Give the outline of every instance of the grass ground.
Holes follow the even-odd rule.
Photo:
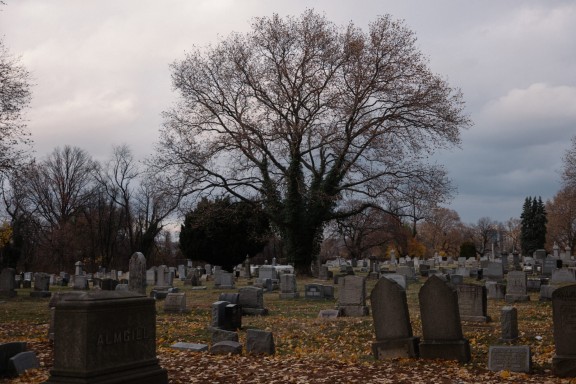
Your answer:
[[[207,328],[211,320],[211,305],[223,290],[213,289],[210,281],[206,291],[193,290],[179,281],[175,284],[187,294],[187,303],[190,313],[182,314],[164,313],[162,300],[157,302],[157,351],[161,366],[167,369],[170,383],[411,383],[444,383],[449,384],[510,382],[517,383],[567,383],[576,384],[576,380],[556,378],[551,373],[551,360],[554,354],[551,306],[549,302],[539,302],[537,293],[531,293],[531,302],[517,303],[520,337],[516,345],[529,345],[532,351],[533,371],[531,375],[508,372],[493,372],[486,370],[489,345],[500,345],[500,308],[507,304],[500,300],[489,300],[488,313],[493,321],[483,324],[463,322],[463,331],[471,346],[472,360],[468,365],[449,361],[413,359],[398,359],[390,361],[374,361],[371,352],[371,344],[374,338],[372,317],[327,319],[318,318],[319,310],[335,308],[336,300],[311,301],[303,298],[304,285],[313,282],[323,282],[311,279],[298,279],[298,286],[302,297],[297,299],[279,299],[278,292],[265,293],[264,302],[271,315],[262,317],[242,317],[242,328],[239,332],[240,342],[244,344],[247,329],[253,328],[273,331],[277,355],[268,357],[246,356],[213,356],[206,353],[183,352],[169,348],[177,341],[210,344],[210,335]],[[29,343],[29,349],[34,350],[41,360],[41,369],[33,370],[18,378],[0,379],[1,383],[40,383],[47,379],[52,365],[53,346],[48,342],[47,335],[49,316],[48,299],[30,298],[28,289],[21,289],[15,299],[0,299],[0,342],[25,341]],[[422,335],[418,302],[418,292],[424,280],[409,285],[407,294],[414,335]],[[377,281],[368,279],[367,294]],[[59,287],[51,287],[52,291],[70,289]],[[237,288],[247,283],[240,278]]]

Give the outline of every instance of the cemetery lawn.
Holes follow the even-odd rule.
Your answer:
[[[278,291],[264,294],[264,304],[271,314],[261,317],[243,316],[239,334],[240,342],[245,345],[247,328],[261,329],[273,332],[276,349],[275,356],[214,356],[204,352],[184,352],[169,347],[176,342],[200,343],[210,345],[211,304],[218,299],[220,293],[238,290],[214,290],[210,281],[207,290],[193,290],[178,280],[175,285],[186,293],[189,314],[163,313],[163,301],[157,301],[157,353],[161,366],[168,370],[169,383],[408,383],[412,384],[425,383],[461,384],[468,383],[576,383],[576,379],[561,379],[551,375],[551,362],[554,352],[551,302],[538,302],[539,293],[531,293],[531,301],[514,304],[518,311],[518,324],[520,339],[513,345],[527,345],[531,347],[533,366],[532,375],[505,371],[495,372],[487,370],[489,345],[500,345],[500,309],[507,304],[502,300],[488,300],[488,313],[493,321],[486,323],[463,322],[463,334],[471,342],[472,362],[464,364],[449,361],[413,359],[399,359],[388,361],[375,361],[370,347],[374,339],[372,317],[327,319],[318,318],[319,310],[332,309],[338,304],[335,300],[315,301],[303,298],[305,284],[314,282],[324,284],[330,282],[299,278],[298,283],[301,298],[295,299],[279,299]],[[17,378],[0,378],[0,383],[41,383],[48,379],[53,359],[53,346],[47,338],[49,320],[48,299],[30,298],[28,289],[19,289],[17,298],[0,300],[0,342],[23,341],[28,342],[28,349],[34,351],[41,361],[41,369],[32,370]],[[421,336],[418,292],[425,279],[421,278],[419,282],[410,284],[407,294],[413,331],[416,336]],[[367,297],[375,284],[376,280],[368,280],[367,285]],[[52,292],[69,288],[51,287]],[[245,285],[245,280],[240,279],[237,288]],[[336,298],[339,285],[335,285]]]

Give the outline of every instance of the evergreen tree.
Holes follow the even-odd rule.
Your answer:
[[[541,197],[527,197],[525,200],[521,216],[521,247],[523,255],[532,255],[535,250],[544,248],[546,236],[546,228],[547,220],[545,207],[542,201]]]

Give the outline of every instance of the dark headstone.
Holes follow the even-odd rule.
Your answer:
[[[556,353],[552,361],[552,365],[554,374],[561,377],[576,377],[576,285],[569,285],[555,290],[552,294],[553,326]]]
[[[239,304],[239,293],[220,293],[219,297],[219,301],[226,301],[232,304]]]
[[[379,279],[372,291],[370,297],[376,340],[372,345],[373,354],[376,359],[386,359],[402,357],[406,357],[411,358],[418,357],[418,338],[413,336],[408,309],[405,289],[395,282],[384,277]]]
[[[238,342],[239,340],[238,333],[233,331],[229,331],[217,328],[212,328],[210,329],[211,333],[211,344],[215,344],[222,341],[233,341]]]
[[[0,344],[0,376],[8,373],[9,365],[9,359],[22,352],[25,352],[27,348],[27,342],[10,342],[6,343]]]
[[[262,355],[273,355],[275,352],[275,346],[272,332],[262,330],[248,329],[246,337],[246,349],[247,353],[251,354]]]
[[[488,369],[492,371],[504,371],[530,373],[531,369],[531,354],[529,346],[489,346],[489,352]]]
[[[0,273],[0,297],[12,297],[16,296],[15,285],[15,270],[12,268],[4,268]]]
[[[458,294],[458,304],[461,320],[465,321],[480,322],[487,322],[491,320],[487,314],[487,294],[486,289],[484,286],[469,284],[460,284],[455,286]]]
[[[247,315],[268,315],[268,310],[264,306],[264,298],[263,294],[264,292],[262,288],[248,286],[240,288],[238,293],[239,295],[238,299],[238,303],[241,307],[242,314]]]
[[[501,331],[502,333],[500,341],[507,342],[515,341],[518,337],[518,331],[517,310],[513,307],[507,306],[502,308],[501,313]]]
[[[419,346],[421,358],[455,360],[462,362],[468,362],[471,356],[468,340],[463,338],[460,315],[458,305],[458,295],[455,288],[436,276],[431,276],[424,284],[420,290],[419,297],[423,336]]]
[[[338,306],[344,316],[351,317],[357,317],[366,316],[369,314],[369,310],[366,304],[366,280],[364,277],[352,275],[348,275],[342,278],[342,286],[340,289]]]
[[[54,333],[54,363],[47,384],[83,383],[104,384],[168,384],[167,371],[160,367],[156,355],[156,310],[154,300],[133,292],[109,291],[91,291],[62,296],[55,306]]]
[[[527,293],[527,276],[525,272],[519,271],[510,271],[507,276],[507,282],[505,300],[509,303],[514,302],[518,302],[529,301],[530,297]]]

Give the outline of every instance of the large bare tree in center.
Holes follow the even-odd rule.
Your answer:
[[[440,167],[424,163],[436,149],[459,144],[459,131],[470,124],[464,113],[461,94],[428,68],[426,61],[416,47],[414,34],[401,23],[387,16],[379,17],[365,32],[353,25],[338,27],[311,9],[297,17],[282,18],[277,15],[254,19],[251,31],[245,34],[234,33],[212,46],[195,50],[172,66],[173,85],[182,97],[174,109],[166,113],[166,121],[161,133],[157,164],[174,169],[174,175],[193,176],[195,183],[188,193],[207,194],[229,193],[243,200],[259,199],[284,241],[286,255],[300,273],[308,273],[318,251],[324,225],[332,219],[353,214],[391,198],[398,186],[411,180],[431,184],[437,182],[429,176]],[[348,197],[366,202],[349,211],[340,202]]]

